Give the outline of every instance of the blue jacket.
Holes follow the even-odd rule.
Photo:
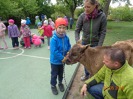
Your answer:
[[[69,39],[67,35],[66,35],[63,37],[58,37],[56,33],[56,31],[55,31],[51,39],[50,44],[50,63],[53,64],[59,65],[62,64],[62,61],[64,57],[70,49],[71,47]]]

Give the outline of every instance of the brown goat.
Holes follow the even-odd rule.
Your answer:
[[[133,40],[127,40],[125,41],[119,41],[114,44],[111,46],[103,46],[91,47],[88,45],[82,45],[79,43],[75,44],[71,49],[65,58],[64,58],[63,62],[64,62],[69,65],[72,64],[79,62],[84,65],[87,70],[89,71],[90,75],[91,76],[92,76],[96,73],[97,73],[99,69],[103,66],[103,60],[104,52],[105,50],[110,48],[113,47],[117,47],[121,49],[125,52],[126,58],[130,65],[132,66],[133,64]]]

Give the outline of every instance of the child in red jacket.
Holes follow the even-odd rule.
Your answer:
[[[49,26],[48,24],[48,20],[45,20],[42,27],[40,28],[43,29],[44,29],[44,36],[46,36],[47,37],[48,49],[50,49],[50,38],[52,37],[52,33],[53,29],[50,24]]]

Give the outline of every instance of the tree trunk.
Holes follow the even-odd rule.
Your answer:
[[[105,6],[103,10],[107,18],[108,14],[109,7],[111,0],[108,0],[105,2]]]

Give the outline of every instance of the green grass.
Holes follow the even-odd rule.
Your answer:
[[[104,45],[110,45],[116,42],[117,41],[131,39],[133,39],[133,22],[120,22],[108,21],[107,27],[107,31],[104,43]]]

